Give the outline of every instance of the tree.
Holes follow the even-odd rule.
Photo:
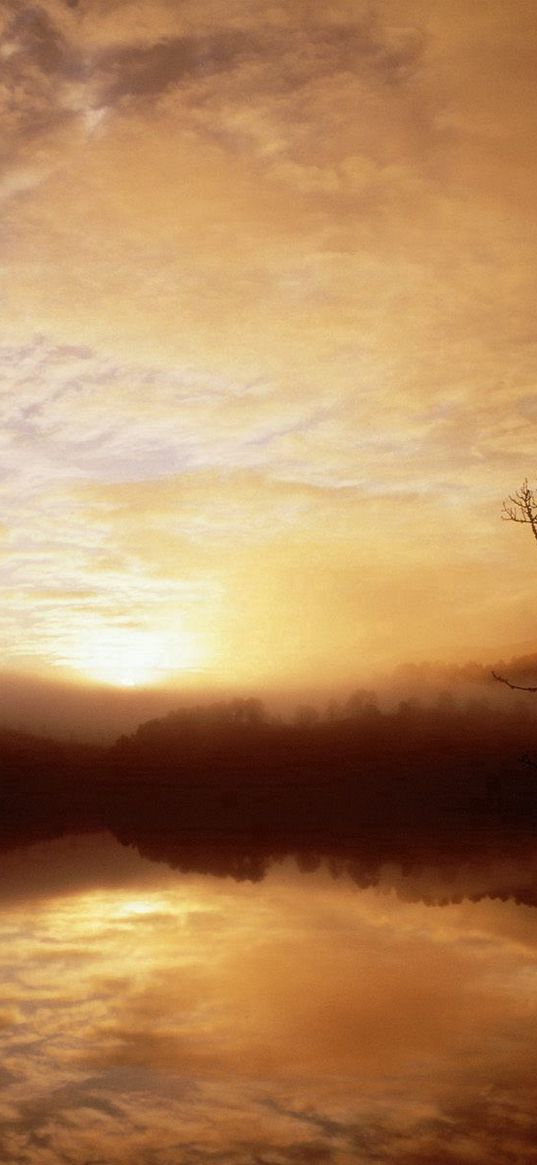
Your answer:
[[[537,491],[530,487],[526,478],[519,489],[503,501],[501,516],[503,520],[513,521],[517,523],[530,525],[534,537],[537,541]],[[513,690],[537,693],[537,686],[529,686],[514,684],[507,678],[492,671],[492,675],[495,680],[506,685]]]
[[[310,705],[300,705],[296,707],[294,714],[294,721],[297,727],[309,729],[315,726],[319,721],[319,714],[316,708]]]
[[[526,478],[519,489],[503,501],[501,519],[530,525],[534,536],[537,541],[537,491],[530,488]]]
[[[351,694],[346,702],[344,709],[344,713],[348,716],[354,719],[359,719],[367,709],[368,710],[377,705],[377,697],[375,692],[367,689],[358,689]]]

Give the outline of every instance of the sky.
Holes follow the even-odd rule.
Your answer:
[[[371,668],[424,659],[466,659],[514,645],[535,646],[534,607],[535,552],[526,530],[500,521],[501,499],[533,473],[536,423],[536,58],[534,0],[404,0],[262,3],[257,0],[20,0],[11,0],[0,17],[1,261],[1,570],[0,643],[5,671],[113,685],[343,683]]]

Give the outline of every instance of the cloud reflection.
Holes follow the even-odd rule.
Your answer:
[[[402,903],[392,894],[364,891],[321,874],[305,881],[286,868],[260,885],[237,885],[193,877],[141,884],[128,889],[91,890],[21,907],[15,903],[3,914],[0,957],[5,996],[0,1038],[4,1071],[0,1152],[12,1163],[105,1161],[111,1165],[216,1162],[220,1165],[308,1162],[449,1162],[535,1159],[535,1017],[533,1004],[537,933],[533,914],[511,903],[465,904],[437,909]],[[518,932],[522,909],[526,937]]]

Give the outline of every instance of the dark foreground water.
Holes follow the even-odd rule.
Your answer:
[[[509,884],[525,879],[513,860],[494,874],[507,899],[480,897],[491,874],[468,866],[438,874],[432,867],[409,877],[386,865],[376,887],[363,888],[324,869],[301,874],[290,859],[274,865],[267,876],[256,883],[169,870],[102,835],[43,843],[2,855],[0,1161],[15,1165],[291,1165],[364,1163],[497,1165],[537,1161],[537,909],[508,897]]]

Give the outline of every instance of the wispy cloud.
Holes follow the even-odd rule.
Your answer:
[[[534,238],[531,223],[536,171],[528,120],[535,94],[531,7],[521,3],[507,24],[501,3],[482,8],[347,4],[261,10],[252,3],[85,5],[49,1],[13,8],[5,24],[1,128],[6,145],[2,191],[5,226],[2,368],[2,517],[7,528],[5,652],[53,658],[48,632],[33,649],[11,595],[55,589],[67,636],[82,626],[60,596],[65,591],[95,592],[100,609],[121,593],[111,623],[125,615],[124,601],[151,622],[143,594],[160,602],[159,577],[223,598],[210,634],[215,659],[259,641],[258,662],[301,613],[273,597],[312,589],[311,562],[324,597],[311,602],[307,645],[296,640],[285,656],[306,672],[325,652],[344,673],[352,668],[351,652],[342,650],[344,617],[360,628],[362,650],[379,657],[466,650],[464,645],[519,637],[531,609],[529,552],[518,571],[508,532],[501,551],[496,516],[502,496],[531,469],[535,438]],[[264,632],[232,638],[234,585],[240,586],[241,612],[265,609]],[[353,591],[396,595],[390,626],[387,601],[347,604],[340,623],[335,607]],[[273,533],[273,547],[261,570],[244,551]],[[449,632],[431,614],[441,600],[454,611]],[[102,564],[113,556],[123,579],[105,580]],[[237,557],[235,579],[221,560],[223,544]],[[335,633],[320,632],[329,595]],[[488,595],[492,563],[497,583],[496,597]]]

